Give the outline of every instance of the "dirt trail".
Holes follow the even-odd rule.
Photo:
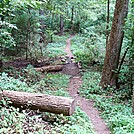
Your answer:
[[[74,36],[75,35],[71,35],[66,41],[66,43],[65,52],[66,52],[68,57],[70,58],[74,57],[71,51],[71,45],[70,41]]]
[[[88,100],[80,96],[79,95],[78,87],[79,89],[82,83],[81,77],[79,73],[78,74],[79,70],[75,63],[70,63],[66,66],[66,70],[65,68],[64,73],[72,75],[72,77],[70,79],[69,86],[68,84],[68,89],[70,96],[72,96],[75,100],[76,98],[77,104],[77,105],[81,107],[81,108],[89,117],[93,125],[94,131],[95,129],[96,134],[110,134],[110,132],[104,121],[100,116],[100,112],[95,108],[94,107],[94,102],[92,100]],[[66,46],[65,51],[70,59],[72,59],[70,58],[74,56],[73,55],[70,49],[71,45],[70,41],[73,36],[69,36],[71,37],[66,41]]]

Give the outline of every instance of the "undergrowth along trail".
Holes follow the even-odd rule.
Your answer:
[[[94,131],[98,134],[110,134],[110,132],[104,121],[100,116],[99,114],[100,114],[98,110],[95,108],[94,107],[94,102],[92,100],[88,100],[80,96],[79,93],[78,89],[79,89],[82,83],[82,81],[81,77],[78,73],[73,73],[73,77],[70,78],[70,81],[68,87],[68,91],[71,97],[72,96],[76,101],[78,106],[87,114],[91,121],[93,125]],[[69,58],[74,57],[70,49],[71,45],[70,39],[71,41],[72,36],[71,36],[67,39],[66,43],[67,42],[66,46],[65,51],[67,54]],[[76,64],[70,63],[69,62],[70,65],[68,69],[68,73],[70,71],[71,73],[71,69],[74,68],[73,66],[75,66],[75,71],[76,72],[80,71],[79,70],[79,68],[74,65]]]

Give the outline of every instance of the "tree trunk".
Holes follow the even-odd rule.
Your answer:
[[[45,31],[44,20],[42,19],[40,19],[41,30],[44,31]],[[42,9],[40,9],[39,12],[39,16],[46,16],[44,14],[44,10]]]
[[[3,64],[2,60],[0,60],[0,68],[2,68]]]
[[[29,108],[33,110],[39,110],[45,112],[50,112],[58,114],[71,115],[74,113],[75,109],[75,101],[76,100],[65,97],[57,96],[52,96],[43,94],[31,93],[22,92],[14,91],[8,91],[4,90],[4,91],[0,93],[0,100],[1,100],[4,98],[2,97],[9,98],[12,103],[10,104],[16,107],[27,108]]]
[[[132,51],[131,49],[131,54],[129,60],[129,67],[130,81],[130,87],[132,94],[133,92],[132,101],[132,111],[134,115],[134,82],[133,84],[134,80],[134,76],[133,78],[134,74],[134,68],[133,70],[134,64],[134,22],[132,19],[133,23],[132,32],[132,38],[131,47]],[[134,2],[132,2],[133,12],[134,14]]]
[[[63,65],[49,65],[51,66],[46,66],[38,68],[36,68],[36,71],[41,72],[46,72],[57,71],[61,71],[63,69]]]
[[[119,63],[119,59],[121,50],[123,34],[123,28],[125,24],[125,19],[127,15],[128,10],[128,6],[129,0],[116,0],[115,10],[114,15],[112,26],[112,28],[110,34],[109,40],[106,46],[106,52],[104,64],[102,75],[101,82],[100,84],[103,88],[109,86],[107,85],[113,86],[117,86],[118,75],[117,72],[118,67]]]
[[[73,24],[74,16],[74,6],[72,6],[71,11],[72,12],[71,17],[71,28],[73,28]]]
[[[26,46],[26,61],[28,58],[28,51],[30,55],[31,55],[30,52],[31,53],[29,49],[30,43],[30,34],[31,24],[30,20],[31,22],[31,16],[28,20],[27,25],[27,30],[26,41],[27,39]],[[30,14],[30,10],[28,9],[29,14]],[[31,58],[32,58],[33,57],[31,57]]]
[[[132,102],[132,112],[134,115],[134,89],[133,87],[133,91]]]
[[[64,16],[60,15],[60,35],[63,35],[64,27],[63,17]]]
[[[106,33],[106,44],[108,44],[109,34],[109,25],[110,13],[110,6],[109,8],[110,4],[110,0],[108,0],[107,5],[107,18],[106,22],[107,20]]]

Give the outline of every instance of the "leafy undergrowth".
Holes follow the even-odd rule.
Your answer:
[[[66,45],[66,41],[68,37],[69,39],[69,35],[60,36],[54,35],[53,34],[54,38],[53,36],[53,42],[48,44],[46,49],[44,51],[44,55],[47,55],[47,57],[56,57],[66,55],[66,53],[64,51]]]
[[[12,134],[16,133],[21,134],[58,134],[56,133],[65,134],[71,133],[74,134],[92,134],[94,133],[91,126],[91,123],[86,115],[81,109],[77,107],[75,113],[71,116],[63,116],[62,114],[58,115],[57,115],[50,113],[45,112],[41,113],[42,112],[28,110],[24,110],[20,112],[20,110],[13,107],[10,107],[10,108],[6,106],[7,107],[0,107],[0,132],[1,134],[5,134],[9,133]]]
[[[9,133],[12,134],[16,133],[17,134],[58,134],[56,133],[65,134],[92,134],[94,133],[92,127],[92,125],[86,114],[78,107],[76,109],[75,113],[71,116],[58,115],[46,112],[42,112],[30,110],[28,109],[24,110],[10,106],[9,107],[10,101],[8,100],[2,100],[0,103],[3,105],[0,105],[0,132],[1,134],[5,134]],[[10,90],[23,91],[30,92],[43,93],[55,95],[66,96],[70,97],[69,96],[68,92],[66,90],[69,80],[69,76],[62,74],[50,73],[46,74],[42,74],[35,72],[31,66],[20,72],[17,72],[11,75],[11,71],[12,73],[14,72],[10,70],[7,75],[7,73],[2,73],[0,76],[0,89],[3,90]]]
[[[71,50],[75,57],[76,57],[76,61],[81,63],[82,67],[86,67],[94,61],[98,63],[104,62],[102,60],[104,56],[104,48],[103,43],[104,45],[104,41],[103,37],[97,38],[99,37],[93,37],[96,35],[91,35],[93,34],[87,36],[78,34],[74,36],[71,40]],[[101,40],[99,39],[101,38]]]
[[[95,104],[96,107],[102,112],[102,116],[106,121],[113,134],[133,134],[134,132],[134,116],[132,113],[131,105],[131,101],[125,99],[126,95],[123,94],[127,94],[127,90],[117,91],[114,90],[116,89],[108,88],[106,90],[102,90],[100,86],[99,87],[100,79],[100,74],[101,73],[92,71],[92,72],[88,70],[88,72],[85,72],[83,75],[83,83],[80,90],[81,95],[82,95],[89,99],[94,99],[96,103]]]

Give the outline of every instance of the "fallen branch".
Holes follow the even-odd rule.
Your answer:
[[[2,100],[4,98],[9,98],[12,103],[11,105],[16,106],[14,107],[19,107],[28,108],[34,110],[39,110],[45,112],[49,112],[53,113],[62,114],[69,116],[73,114],[75,110],[75,100],[73,99],[67,98],[69,97],[53,96],[44,94],[30,93],[25,92],[11,91],[5,90],[2,92],[0,92],[0,100]]]

